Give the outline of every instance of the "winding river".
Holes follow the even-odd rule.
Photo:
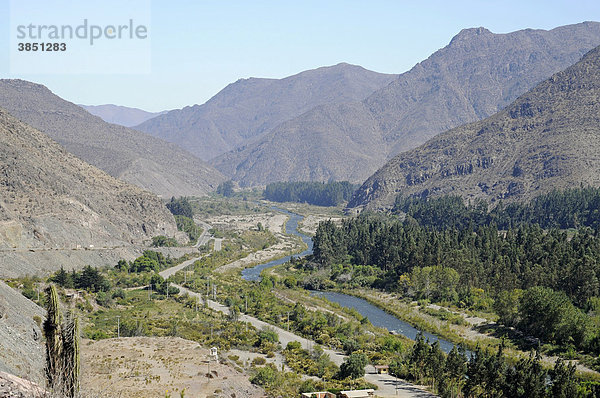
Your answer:
[[[302,241],[307,244],[308,248],[304,251],[293,256],[301,257],[312,254],[313,244],[312,240],[310,237],[303,234],[298,231],[298,224],[304,217],[302,216],[277,207],[272,207],[272,210],[285,214],[289,217],[285,225],[286,234],[289,234],[301,237]],[[242,278],[248,281],[255,281],[260,280],[260,274],[262,270],[288,262],[292,256],[287,256],[282,258],[258,265],[251,268],[247,268],[242,271]]]
[[[388,329],[391,332],[403,335],[414,340],[419,330],[414,327],[364,300],[360,298],[336,292],[316,291],[310,294],[321,297],[345,307],[354,309],[363,316],[367,317],[374,326]],[[298,223],[304,218],[302,216],[277,207],[271,207],[274,210],[290,216],[286,223],[286,233],[298,236],[307,244],[308,249],[298,254],[294,255],[300,257],[312,254],[313,244],[312,239],[298,231]],[[242,271],[242,278],[248,281],[256,281],[260,280],[260,273],[265,269],[282,264],[290,260],[291,256],[286,257],[261,264],[251,268],[247,268]],[[440,347],[444,352],[449,352],[452,348],[454,344],[427,332],[423,332],[424,337],[431,342],[439,341]]]

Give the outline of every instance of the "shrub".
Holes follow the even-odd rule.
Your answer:
[[[261,366],[266,364],[266,359],[262,357],[256,357],[252,360],[251,364],[254,366]]]

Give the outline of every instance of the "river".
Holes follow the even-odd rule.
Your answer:
[[[339,304],[347,308],[353,308],[363,316],[367,317],[374,326],[385,328],[392,332],[400,334],[414,340],[419,330],[407,323],[371,304],[365,300],[360,298],[336,292],[317,291],[310,294],[325,298],[328,300]],[[308,249],[300,253],[295,255],[301,257],[312,254],[313,244],[312,239],[298,231],[298,224],[303,218],[303,216],[276,207],[272,207],[273,210],[286,214],[289,218],[286,223],[286,233],[298,236],[307,244]],[[290,260],[291,256],[286,257],[261,264],[251,268],[247,268],[242,271],[242,278],[248,281],[255,281],[260,280],[260,273],[265,269],[282,264]],[[450,351],[454,344],[427,332],[423,332],[424,337],[431,343],[435,341],[439,341],[440,347],[446,353]]]
[[[312,240],[310,237],[303,234],[298,231],[298,224],[304,218],[302,216],[277,207],[272,207],[272,210],[288,215],[288,219],[285,225],[286,234],[289,234],[301,237],[302,241],[309,247],[302,252],[293,256],[301,257],[312,254],[313,244]],[[292,256],[287,256],[282,258],[258,265],[251,268],[247,268],[242,271],[242,278],[248,281],[255,281],[260,280],[260,274],[262,270],[288,262]]]

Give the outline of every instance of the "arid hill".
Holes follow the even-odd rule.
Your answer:
[[[10,257],[19,251],[40,250],[75,250],[83,248],[124,247],[142,243],[157,235],[175,235],[176,229],[173,217],[158,197],[151,193],[117,179],[73,156],[46,135],[27,125],[0,109],[0,248],[4,260],[0,266],[0,276],[10,276],[16,271],[10,268]],[[19,269],[19,273],[30,273],[57,268],[60,264],[33,263],[29,269]]]
[[[499,200],[526,200],[554,189],[578,187],[582,185],[600,186],[600,46],[584,56],[578,63],[554,75],[519,98],[503,110],[484,120],[456,128],[439,135],[418,148],[396,156],[364,183],[351,200],[348,207],[384,208],[391,205],[397,195],[426,197],[445,194],[460,195],[466,199],[483,198],[493,202]]]
[[[44,358],[43,336],[40,326],[33,320],[36,316],[41,322],[45,315],[45,311],[29,300],[18,291],[13,289],[0,280],[0,372],[7,372],[34,382],[43,385],[45,380],[43,372]],[[3,384],[2,375],[0,375],[0,385]],[[0,396],[4,397],[3,392],[0,387]]]
[[[135,130],[107,123],[98,117],[92,115],[82,108],[55,95],[44,86],[21,80],[0,80],[0,106],[22,121],[45,133],[75,155],[115,177],[139,186],[164,197],[187,195],[202,195],[215,189],[224,178],[220,173],[188,152],[174,145]]]

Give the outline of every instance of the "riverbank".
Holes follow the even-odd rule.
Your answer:
[[[357,289],[353,290],[339,290],[339,292],[365,300],[376,307],[417,328],[431,333],[456,344],[460,344],[470,350],[475,350],[478,346],[495,352],[502,343],[502,339],[482,333],[470,327],[458,325],[453,325],[422,312],[416,307],[403,302],[389,293],[380,292],[373,289]],[[529,352],[520,351],[509,341],[505,341],[504,354],[510,362],[515,363],[520,359],[529,356]],[[574,363],[579,376],[586,379],[600,380],[600,374],[575,360],[570,361],[566,363]],[[558,357],[554,356],[541,355],[543,366],[547,369],[552,369]]]

